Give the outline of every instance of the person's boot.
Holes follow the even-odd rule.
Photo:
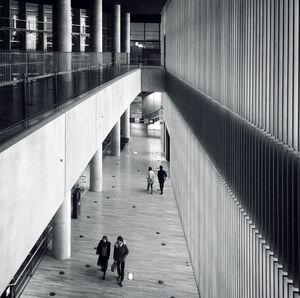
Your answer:
[[[106,271],[105,273],[104,271],[103,275],[102,280],[105,280]]]

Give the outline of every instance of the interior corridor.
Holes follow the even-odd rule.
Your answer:
[[[60,297],[155,297],[198,297],[198,293],[181,224],[169,176],[166,182],[163,196],[160,193],[157,178],[154,184],[154,191],[152,195],[146,191],[146,173],[148,166],[152,166],[156,172],[161,163],[169,175],[166,161],[161,155],[161,143],[159,138],[146,136],[145,126],[141,124],[132,124],[130,144],[121,152],[120,158],[105,156],[103,163],[103,193],[86,192],[81,201],[81,213],[78,219],[72,219],[72,255],[70,259],[63,261],[56,260],[49,254],[42,261],[24,291],[21,297],[47,297],[51,296]],[[129,254],[126,259],[125,276],[122,288],[117,284],[117,274],[110,271],[110,266],[112,262],[113,246],[118,235],[122,235],[129,248]],[[102,274],[96,264],[98,260],[94,250],[103,235],[107,235],[112,247],[106,279],[102,281]],[[129,272],[134,273],[134,280],[126,280]]]

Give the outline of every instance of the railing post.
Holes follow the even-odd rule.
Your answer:
[[[10,76],[10,81],[14,80],[13,79],[13,75],[12,66],[13,65],[12,60],[12,54],[10,51],[9,56],[9,62]]]
[[[25,72],[23,80],[23,114],[25,122],[25,125],[28,124],[27,121],[27,84],[28,78]]]
[[[101,69],[101,65],[99,62],[98,65],[98,86],[102,85],[101,84],[101,70],[100,67]]]
[[[90,88],[90,78],[91,66],[89,66],[88,69],[87,85],[87,87],[88,91]]]
[[[59,104],[58,89],[58,72],[56,69],[54,79],[54,90],[55,104],[58,111],[59,108]]]
[[[76,71],[74,74],[75,74],[74,83],[75,81],[75,87],[74,85],[75,89],[74,92],[75,90],[75,96],[77,96],[77,85],[79,85],[78,82],[78,76],[79,70],[78,72],[78,68],[77,66]]]
[[[15,298],[15,286],[10,286],[11,298]]]
[[[26,50],[25,55],[25,74],[27,78],[28,76],[28,72],[29,67],[28,63],[29,65],[28,53]]]

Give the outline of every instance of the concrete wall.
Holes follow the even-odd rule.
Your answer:
[[[66,191],[70,189],[81,174],[96,151],[101,146],[105,138],[123,113],[134,99],[140,92],[141,85],[140,70],[134,72],[129,76],[125,76],[120,80],[115,80],[99,91],[83,101],[80,105],[78,105],[66,112],[66,152],[68,152],[67,158],[66,175]]]
[[[219,102],[244,118],[270,133],[285,143],[299,151],[300,145],[300,129],[299,109],[294,107],[299,105],[299,32],[300,28],[299,7],[299,0],[256,1],[240,0],[199,0],[195,1],[185,0],[170,0],[164,12],[161,32],[166,32],[166,69],[189,82],[207,96]]]
[[[163,67],[157,66],[142,66],[142,91],[145,92],[161,92],[165,91],[165,70]]]
[[[141,91],[141,75],[140,70],[136,70],[117,78],[85,96],[64,110],[31,128],[0,148],[0,208],[1,212],[0,221],[0,253],[1,257],[0,268],[0,293],[2,293],[57,210],[63,201],[67,191],[69,191],[79,177],[98,148],[102,146],[102,142],[124,111]]]
[[[165,123],[170,135],[170,175],[187,242],[196,280],[201,297],[209,298],[256,297],[299,297],[291,295],[297,290],[293,286],[269,247],[247,214],[214,166],[207,154],[168,95],[163,93],[163,102]]]
[[[143,114],[144,116],[150,114],[151,112],[159,110],[161,107],[161,92],[156,92],[152,93],[143,97],[142,102],[142,106]]]
[[[293,286],[300,286],[299,241],[298,203],[299,199],[299,122],[299,1],[292,0],[260,1],[236,0],[201,0],[197,1],[181,0],[169,0],[163,12],[161,32],[166,33],[166,91],[171,98],[165,104],[166,121],[171,137],[171,165],[174,188],[189,246],[200,292],[203,297],[296,297]],[[251,214],[251,218],[234,208],[226,193],[227,185],[220,183],[220,179],[228,183],[235,204],[241,203],[240,211],[244,208]],[[217,180],[213,170],[215,165],[224,177]],[[239,259],[238,267],[232,257],[232,253]],[[208,157],[214,158],[214,165],[207,161]],[[173,109],[172,103],[180,110],[180,114]],[[199,195],[189,194],[189,188]],[[199,205],[201,214],[196,212]],[[232,192],[239,197],[234,198]],[[287,285],[288,277],[291,284]],[[281,260],[275,259],[274,254]],[[177,78],[168,80],[172,76]]]

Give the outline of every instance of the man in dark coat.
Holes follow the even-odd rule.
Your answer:
[[[161,164],[160,169],[157,174],[157,175],[159,182],[161,194],[163,194],[164,183],[166,179],[167,175],[166,171],[163,170],[163,166]]]
[[[97,247],[96,254],[99,255],[97,265],[101,267],[101,271],[103,272],[103,276],[102,278],[104,281],[106,273],[108,264],[109,256],[110,258],[110,253],[111,243],[108,241],[107,236],[103,236],[102,240],[99,243]]]
[[[122,286],[123,279],[124,279],[125,259],[129,252],[128,248],[124,240],[123,241],[123,237],[119,236],[117,239],[117,241],[114,246],[114,255],[113,255],[115,263],[116,263],[117,267],[118,277],[119,285]]]

